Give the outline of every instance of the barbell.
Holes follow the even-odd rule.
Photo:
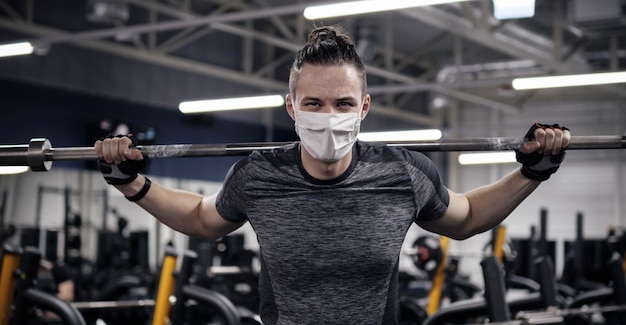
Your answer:
[[[88,310],[111,309],[131,308],[148,307],[155,307],[156,303],[155,299],[140,299],[138,300],[110,301],[86,301],[72,302],[71,305],[79,310]],[[170,301],[171,305],[176,300],[172,298]]]
[[[28,144],[10,145],[0,145],[0,166],[29,166],[32,171],[48,171],[51,167],[53,161],[74,160],[99,160],[93,147],[75,147],[53,148],[49,140],[45,138],[32,138]],[[180,144],[158,145],[140,145],[136,147],[148,158],[210,157],[215,156],[240,156],[249,154],[253,151],[275,149],[293,142],[252,142],[250,143],[213,144]],[[492,137],[488,138],[455,138],[435,140],[387,142],[383,142],[390,146],[404,147],[410,150],[427,152],[468,151],[502,151],[515,150],[521,147],[526,140],[522,138],[508,137]],[[618,149],[626,149],[626,136],[603,135],[601,136],[572,136],[567,150]]]

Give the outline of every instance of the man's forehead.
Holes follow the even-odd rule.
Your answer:
[[[300,74],[301,78],[304,75],[328,75],[341,76],[345,78],[360,78],[360,74],[355,66],[350,64],[340,64],[316,65],[307,63],[303,65]]]
[[[310,90],[310,91],[323,93],[330,92],[336,92],[343,93],[347,95],[354,96],[354,92],[360,93],[362,88],[360,76],[355,68],[350,65],[315,66],[311,65],[304,65],[302,70],[298,79],[297,88],[302,91]]]

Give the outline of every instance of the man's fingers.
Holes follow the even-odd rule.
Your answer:
[[[121,161],[120,147],[120,143],[119,138],[113,138],[108,141],[109,145],[109,150],[111,157],[112,162],[118,165]]]
[[[122,146],[120,146],[120,151],[121,159],[125,161],[125,160],[129,159],[134,160],[142,160],[143,158],[143,154],[142,156],[141,151],[135,148],[130,148],[133,143],[133,141],[128,137],[123,137],[119,140],[124,142]]]
[[[559,154],[562,150],[562,146],[563,140],[564,135],[562,130],[558,128],[557,128],[555,129],[554,130],[554,144],[552,148],[551,155],[555,155]]]
[[[522,153],[529,154],[530,154],[537,151],[541,148],[540,143],[537,141],[531,141],[524,143],[519,149]]]
[[[112,157],[115,164],[117,164],[121,163],[122,159],[121,160],[122,155],[120,151],[120,138],[115,138],[111,143],[112,145],[111,150],[113,157]]]
[[[539,146],[537,149],[536,147],[536,151],[542,150],[545,148],[546,136],[546,132],[544,129],[540,128],[539,128],[534,131],[535,140],[539,145]]]
[[[112,157],[110,140],[106,139],[102,141],[102,149],[103,159],[109,164],[113,162],[113,158]]]
[[[564,129],[566,130],[563,130],[562,149],[563,149],[567,147],[570,143],[571,138],[571,134],[569,130],[568,129]]]
[[[102,147],[103,157],[106,162],[110,164],[112,163],[119,164],[121,161],[119,153],[119,138],[110,138],[102,140]]]
[[[555,127],[556,128],[551,128],[539,128],[534,131],[535,140],[525,143],[520,149],[521,152],[526,153],[540,152],[545,155],[558,155],[569,145],[571,137],[569,130]]]
[[[124,151],[124,157],[128,159],[135,160],[142,160],[143,158],[141,151],[135,148],[129,148]]]
[[[552,128],[547,128],[544,130],[545,134],[545,139],[542,148],[543,146],[543,151],[544,155],[550,155],[552,152],[554,148],[555,144],[555,130]],[[560,145],[559,148],[560,150]]]
[[[101,141],[99,140],[96,142],[95,149],[99,156],[104,159],[108,164],[113,163],[118,164],[128,159],[137,160],[142,160],[143,156],[138,149],[130,148],[132,141],[129,137],[115,137],[113,138],[108,138]]]
[[[102,142],[101,140],[97,140],[94,146],[94,150],[95,150],[98,157],[101,158],[103,157],[102,148]]]

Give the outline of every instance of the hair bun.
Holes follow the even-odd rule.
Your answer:
[[[337,38],[337,31],[332,27],[320,27],[313,31],[309,34],[308,42],[311,43],[315,43],[320,42],[326,40],[336,40]]]
[[[304,64],[306,63],[314,65],[353,65],[357,70],[362,78],[362,88],[364,94],[367,84],[364,65],[356,50],[354,41],[346,31],[342,27],[338,26],[324,26],[316,28],[308,34],[307,41],[301,49],[297,53],[290,70],[289,85],[290,93],[295,95],[295,85]]]

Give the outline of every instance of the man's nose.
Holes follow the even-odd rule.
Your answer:
[[[336,114],[336,113],[340,113],[340,111],[336,106],[332,105],[327,105],[326,104],[327,108],[326,112]]]

